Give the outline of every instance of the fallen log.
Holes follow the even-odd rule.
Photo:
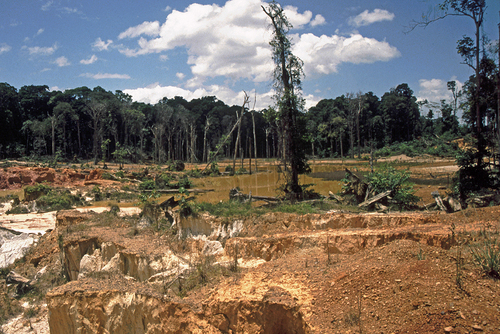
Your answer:
[[[10,271],[6,278],[6,283],[9,284],[17,284],[16,291],[17,295],[22,295],[33,289],[32,282],[28,279],[24,277],[13,271]]]
[[[164,193],[168,194],[173,193],[179,193],[179,189],[158,189],[156,190],[141,190],[144,192],[151,192],[155,191],[159,193]],[[191,193],[204,193],[216,191],[213,189],[185,189],[186,192]]]
[[[344,202],[343,201],[343,198],[337,195],[330,191],[329,192],[329,196],[330,198],[335,200],[340,203]]]
[[[388,190],[384,192],[372,197],[369,199],[359,204],[358,207],[365,207],[377,202],[386,197],[391,193],[391,190]]]
[[[447,212],[446,205],[445,207],[444,203],[439,194],[437,191],[431,193],[441,211],[443,211]]]
[[[280,201],[280,199],[276,197],[264,196],[256,196],[251,194],[251,191],[249,195],[244,194],[238,190],[236,189],[231,189],[230,193],[229,195],[230,199],[234,199],[239,200],[244,202],[249,201],[255,201],[262,200],[268,202],[276,202]]]

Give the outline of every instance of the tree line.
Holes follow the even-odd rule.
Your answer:
[[[238,131],[234,131],[227,137],[239,119],[242,106],[229,106],[212,95],[188,101],[181,97],[164,98],[154,105],[133,101],[131,96],[119,91],[113,93],[98,86],[92,89],[80,87],[63,91],[50,91],[48,86],[38,85],[23,86],[19,90],[6,83],[0,83],[0,125],[3,130],[0,134],[0,157],[5,158],[58,156],[62,159],[113,159],[118,150],[126,160],[141,161],[151,160],[158,163],[176,160],[191,162],[208,162],[211,152],[218,150],[223,157],[233,157],[236,148],[239,157],[280,158],[283,153],[281,129],[277,111],[271,107],[257,112],[244,107]],[[299,134],[309,144],[302,148],[308,155],[324,157],[350,157],[397,142],[411,141],[423,136],[455,136],[467,131],[467,127],[460,126],[456,114],[457,104],[442,102],[438,105],[426,104],[430,110],[424,117],[420,111],[422,107],[407,84],[400,84],[379,98],[371,92],[365,93],[348,93],[333,99],[324,99],[308,110],[303,110],[295,116],[300,119],[295,123],[303,125]],[[494,113],[490,113],[488,124],[493,124]],[[475,89],[468,84],[464,92]],[[484,101],[494,104],[495,99],[491,98]],[[471,116],[466,111],[465,120]]]

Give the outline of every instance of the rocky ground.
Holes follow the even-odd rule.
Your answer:
[[[32,291],[16,291],[16,284],[8,284],[6,271],[2,273],[0,299],[0,317],[4,322],[1,328],[4,333],[294,333],[500,333],[500,281],[486,274],[474,262],[472,252],[496,239],[490,248],[498,253],[500,206],[479,209],[471,208],[451,214],[432,212],[375,214],[371,213],[352,214],[340,211],[305,215],[270,213],[261,216],[226,218],[202,215],[195,219],[177,220],[173,227],[139,227],[137,213],[117,215],[107,212],[58,211],[51,231],[39,236],[28,253],[9,268],[31,280]]]

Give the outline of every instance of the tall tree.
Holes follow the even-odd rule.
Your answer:
[[[298,121],[300,110],[303,105],[303,99],[299,96],[301,88],[301,81],[303,76],[302,61],[291,52],[292,44],[287,35],[292,27],[287,18],[280,4],[273,1],[262,7],[266,15],[271,19],[273,31],[273,38],[270,43],[273,51],[273,59],[275,64],[274,77],[274,85],[276,92],[276,98],[284,141],[284,147],[283,162],[288,175],[288,179],[284,189],[293,201],[302,197],[302,189],[299,184],[298,173],[305,173],[308,169],[307,160],[301,146],[305,145],[305,141],[300,132]]]
[[[457,51],[463,57],[464,63],[470,67],[475,71],[476,87],[474,96],[476,120],[476,133],[478,141],[478,164],[482,163],[485,148],[482,131],[483,122],[483,118],[481,114],[480,101],[481,82],[480,75],[480,55],[481,27],[483,23],[486,4],[486,0],[445,0],[443,3],[439,4],[436,11],[432,17],[423,15],[423,21],[413,21],[410,26],[410,31],[419,26],[425,26],[449,16],[459,16],[466,17],[474,21],[475,29],[475,42],[469,37],[465,37],[458,41]]]

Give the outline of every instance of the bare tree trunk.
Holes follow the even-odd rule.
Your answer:
[[[51,118],[51,134],[52,136],[51,141],[52,155],[55,156],[55,149],[56,151],[55,144],[55,127],[56,119],[54,115]]]
[[[235,171],[236,157],[237,155],[238,147],[240,139],[241,131],[241,122],[246,104],[249,102],[249,98],[245,91],[244,95],[245,93],[244,102],[242,106],[240,115],[239,116],[237,110],[236,112],[238,128],[237,138],[236,140],[234,153],[233,162],[233,174]]]
[[[195,126],[192,122],[190,125],[190,162],[193,163],[195,162],[196,158],[195,153],[196,147],[196,143]]]
[[[256,133],[255,120],[254,111],[252,111],[252,116],[253,130],[254,148],[255,167],[256,172],[257,170],[257,146]],[[251,156],[250,157],[251,159]]]
[[[497,133],[498,139],[498,148],[499,160],[500,158],[500,23],[498,24],[499,30],[499,35],[498,56],[498,60],[499,62],[498,67],[498,71],[497,76],[498,74],[497,83],[497,129],[498,135]],[[499,12],[499,17],[500,15],[500,10]]]
[[[208,161],[207,140],[207,133],[210,127],[210,121],[209,117],[207,117],[205,126],[204,130],[203,149],[203,153],[202,160],[203,162],[207,162]]]
[[[269,143],[268,138],[269,140],[269,135],[270,129],[268,128],[267,127],[265,131],[266,137],[266,158],[269,159]]]

